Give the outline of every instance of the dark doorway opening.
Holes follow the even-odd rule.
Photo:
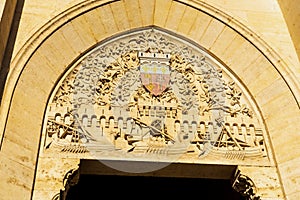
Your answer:
[[[104,175],[82,175],[79,180],[78,184],[70,188],[66,200],[97,200],[109,198],[112,199],[118,198],[133,199],[149,199],[151,198],[156,199],[185,198],[183,199],[191,198],[213,200],[241,200],[245,199],[238,193],[232,189],[230,180],[212,179],[190,178],[160,177],[134,176]]]
[[[66,184],[70,186],[62,193],[64,197],[63,200],[97,200],[109,198],[112,199],[120,198],[137,199],[147,199],[151,198],[158,199],[183,198],[215,200],[245,200],[246,198],[232,188],[232,181],[238,166],[230,165],[223,165],[193,164],[171,163],[164,167],[156,171],[152,171],[147,173],[129,173],[117,170],[107,166],[98,160],[81,160],[78,170],[75,171],[68,182],[76,184]],[[131,161],[111,161],[111,163],[116,162],[120,166],[127,166],[139,168],[144,168],[152,164],[151,162]]]

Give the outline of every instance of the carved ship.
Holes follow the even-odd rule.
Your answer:
[[[129,131],[122,131],[117,126],[110,132],[97,139],[87,130],[92,127],[85,127],[80,121],[76,124],[74,121],[68,125],[54,120],[48,119],[48,135],[52,135],[53,139],[48,145],[55,149],[58,149],[62,152],[77,153],[100,152],[109,152],[122,150],[129,153],[150,154],[170,155],[190,153],[196,153],[200,154],[206,152],[212,156],[221,157],[229,159],[242,159],[256,157],[261,157],[265,155],[263,147],[263,140],[258,139],[257,136],[250,135],[248,131],[243,134],[240,132],[236,137],[229,128],[224,126],[224,128],[216,141],[214,142],[207,137],[207,131],[204,135],[199,129],[192,140],[180,141],[178,137],[176,138],[162,128],[160,124],[156,126],[159,121],[155,120],[149,125],[137,119],[134,120],[135,124]],[[140,128],[140,133],[135,132],[136,127]],[[53,137],[60,132],[58,137]],[[66,139],[67,134],[70,139]]]

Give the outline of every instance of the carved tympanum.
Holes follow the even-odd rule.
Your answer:
[[[45,137],[46,135],[45,151],[59,151],[67,153],[76,153],[103,152],[114,155],[121,150],[126,155],[138,153],[149,154],[181,154],[198,158],[205,154],[215,157],[242,160],[250,158],[265,159],[267,156],[262,127],[240,85],[224,71],[221,65],[197,47],[169,35],[159,30],[152,29],[142,31],[101,44],[78,62],[57,86],[47,110],[46,116]]]

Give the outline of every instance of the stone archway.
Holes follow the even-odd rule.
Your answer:
[[[135,13],[135,8],[122,8],[124,12],[115,12],[126,3],[114,1],[95,5],[90,4],[70,11],[57,20],[58,24],[50,23],[46,30],[33,37],[33,43],[29,42],[19,54],[12,64],[13,70],[9,77],[4,98],[7,103],[1,107],[1,127],[4,131],[1,147],[1,163],[3,167],[2,175],[6,188],[5,192],[18,191],[18,195],[30,198],[32,191],[39,153],[42,125],[35,122],[42,122],[46,105],[54,84],[59,80],[61,75],[68,69],[69,65],[88,49],[92,48],[98,42],[120,32],[148,25],[153,25],[172,31],[177,34],[182,35],[201,45],[225,63],[246,87],[258,107],[268,131],[271,143],[271,149],[275,159],[275,165],[270,168],[272,173],[279,174],[277,181],[281,182],[286,195],[294,194],[295,189],[289,186],[290,177],[294,175],[290,169],[298,162],[299,152],[295,151],[287,155],[297,144],[297,133],[299,129],[299,108],[297,104],[298,94],[297,81],[293,82],[292,74],[278,58],[269,47],[245,30],[234,20],[227,22],[225,15],[204,4],[190,3],[184,3],[177,1],[166,1],[172,8],[169,14],[164,13],[163,1],[154,5],[153,1],[147,1],[152,9],[144,9],[138,17],[130,15],[123,17],[115,13]],[[195,24],[178,24],[178,19],[186,19],[190,17],[194,18]],[[86,21],[92,21],[99,24],[99,26],[88,26]],[[186,10],[186,13],[195,13],[190,16],[182,14],[181,10]],[[214,34],[210,34],[210,30],[219,30]],[[103,19],[103,29],[99,28]],[[81,29],[82,26],[87,26],[87,29]],[[48,74],[45,82],[44,74]],[[210,22],[203,25],[203,21]],[[287,138],[285,133],[289,133]]]
[[[149,168],[143,167],[111,165],[111,162],[105,164],[118,170],[134,173],[145,173],[149,171],[156,171],[174,162],[185,163],[205,163],[234,164],[242,166],[251,165],[250,171],[256,171],[259,166],[271,167],[274,163],[267,133],[258,109],[245,88],[231,72],[219,61],[210,55],[198,45],[169,31],[154,26],[150,26],[117,35],[99,44],[89,51],[70,67],[52,91],[48,102],[43,124],[42,139],[35,188],[56,188],[56,174],[47,174],[46,180],[44,172],[47,168],[57,171],[67,166],[76,159],[118,159],[144,161],[146,160],[156,164]],[[38,189],[33,193],[37,196],[42,195],[43,191]],[[123,118],[125,122],[121,126],[115,119]],[[96,118],[96,123],[92,126],[92,118]],[[179,123],[179,128],[175,131],[176,123]]]

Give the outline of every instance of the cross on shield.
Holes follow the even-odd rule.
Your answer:
[[[170,70],[168,65],[163,63],[151,62],[146,62],[148,63],[143,63],[140,67],[140,74],[142,83],[148,91],[154,95],[154,96],[158,96],[162,94],[169,86],[170,78]]]

